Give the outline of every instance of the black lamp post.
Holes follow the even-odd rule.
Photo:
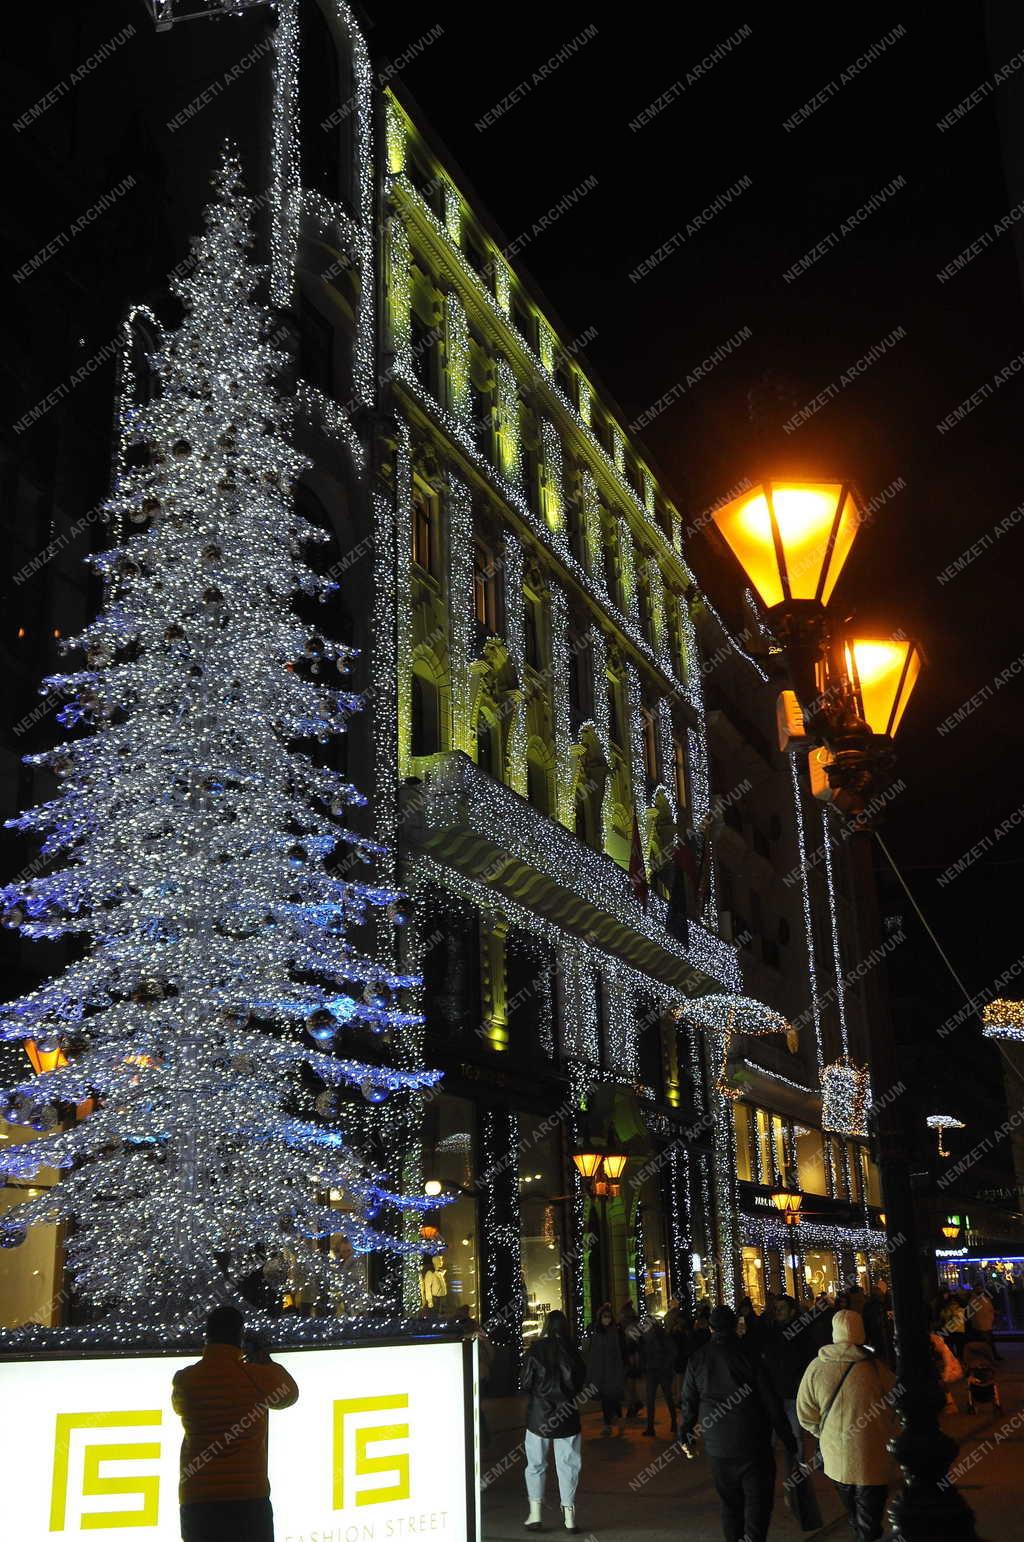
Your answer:
[[[923,662],[917,646],[898,632],[883,640],[845,637],[825,608],[863,520],[852,483],[765,480],[715,512],[714,523],[766,607],[769,621],[783,650],[810,742],[821,747],[832,800],[851,821],[850,845],[863,947],[869,948],[880,939],[872,844],[872,797],[883,788],[893,760],[892,741]],[[866,975],[875,1133],[885,1204],[899,1370],[899,1409],[905,1426],[892,1448],[906,1480],[889,1509],[895,1537],[905,1542],[976,1542],[973,1513],[956,1487],[944,1481],[959,1448],[938,1426],[943,1399],[933,1362],[921,1275],[908,1134],[891,1089],[897,1085],[897,1066],[881,970]]]

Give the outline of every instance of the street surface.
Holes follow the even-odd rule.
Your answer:
[[[583,1472],[577,1503],[577,1523],[583,1536],[663,1542],[721,1542],[718,1503],[704,1456],[687,1461],[669,1441],[667,1416],[659,1400],[657,1439],[642,1436],[643,1417],[628,1422],[624,1437],[600,1438],[600,1414],[585,1412]],[[960,1443],[957,1480],[976,1515],[978,1535],[985,1542],[1019,1542],[1024,1526],[1024,1343],[1000,1344],[1004,1360],[998,1367],[1003,1411],[979,1410],[973,1417],[962,1411],[944,1418],[944,1428]],[[484,1401],[493,1439],[482,1453],[484,1542],[521,1542],[526,1509],[520,1427],[525,1399],[509,1398]],[[825,1523],[816,1533],[800,1533],[782,1500],[780,1459],[777,1499],[770,1536],[780,1542],[851,1536],[831,1484],[819,1473],[813,1478]],[[552,1461],[544,1516],[545,1528],[555,1536],[563,1530]],[[952,1388],[960,1410],[967,1406],[963,1382]]]

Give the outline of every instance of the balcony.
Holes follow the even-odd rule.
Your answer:
[[[645,909],[634,897],[627,874],[609,857],[584,846],[571,831],[536,810],[525,798],[480,771],[466,755],[456,750],[432,761],[422,784],[404,789],[400,825],[409,844],[482,884],[688,994],[740,989],[740,974],[734,949],[693,921],[690,925],[690,945],[685,949],[665,930],[666,904],[652,893]]]

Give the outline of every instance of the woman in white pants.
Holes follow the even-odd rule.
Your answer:
[[[567,1319],[560,1310],[549,1313],[541,1336],[524,1355],[521,1387],[529,1395],[525,1441],[526,1471],[525,1475],[529,1507],[526,1529],[540,1530],[549,1454],[553,1446],[565,1531],[576,1533],[575,1498],[581,1467],[581,1438],[580,1405],[594,1390],[587,1388],[585,1364],[570,1336]]]

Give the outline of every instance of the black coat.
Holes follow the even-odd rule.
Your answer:
[[[698,1349],[688,1361],[681,1398],[680,1437],[688,1440],[699,1421],[708,1457],[753,1460],[770,1452],[773,1429],[788,1451],[795,1452],[796,1442],[779,1397],[758,1360],[750,1358],[735,1334],[713,1334],[711,1342]]]
[[[806,1324],[800,1324],[798,1320],[790,1325],[773,1324],[761,1338],[761,1363],[775,1391],[782,1400],[795,1399],[804,1372],[816,1353],[816,1346]]]
[[[533,1434],[553,1439],[580,1434],[581,1428],[579,1408],[586,1381],[586,1369],[582,1357],[571,1342],[554,1336],[545,1336],[537,1340],[524,1355],[521,1378],[522,1389],[528,1394],[526,1428]]]

